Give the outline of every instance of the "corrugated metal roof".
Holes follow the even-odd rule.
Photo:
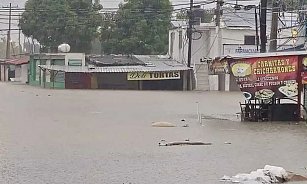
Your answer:
[[[40,67],[44,69],[57,71],[61,71],[71,73],[116,73],[137,72],[149,72],[170,71],[181,71],[190,70],[190,68],[176,61],[171,59],[167,56],[149,55],[135,55],[136,58],[145,63],[145,67],[144,65],[128,66],[107,66],[103,67],[89,66],[82,66],[84,67],[76,66],[68,66],[46,65],[41,65]]]
[[[97,66],[101,67],[112,66],[126,66],[139,65],[143,65],[145,64],[133,56],[121,55],[104,55],[102,56],[89,56],[89,58],[90,62]]]
[[[163,68],[159,67],[155,67],[137,66],[122,66],[102,67],[93,67],[87,66],[83,67],[77,66],[66,66],[48,65],[41,65],[40,67],[44,69],[57,71],[61,71],[71,73],[117,73],[136,72],[149,72],[168,71],[180,71],[189,70],[189,68],[184,66],[168,67]]]

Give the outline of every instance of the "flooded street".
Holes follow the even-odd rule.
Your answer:
[[[43,183],[62,184],[94,184],[98,183],[109,184],[207,184],[222,183],[218,180],[224,175],[234,175],[238,173],[248,173],[259,168],[263,168],[265,164],[280,166],[288,170],[307,175],[307,127],[303,122],[298,125],[291,123],[241,123],[235,114],[240,111],[238,103],[243,100],[241,92],[185,92],[151,91],[63,90],[49,90],[20,85],[0,83],[0,184],[39,184]],[[168,141],[181,141],[185,140],[209,142],[213,145],[201,146],[181,146],[161,147],[157,145],[162,138]],[[151,126],[152,122],[165,121],[178,125],[173,128],[159,128]],[[202,127],[197,120],[197,102],[199,102],[199,110],[205,116]],[[185,119],[190,127],[184,128],[180,119]]]

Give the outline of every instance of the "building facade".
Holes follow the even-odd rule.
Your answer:
[[[113,89],[136,90],[187,90],[192,89],[193,81],[187,83],[188,77],[191,73],[191,69],[165,56],[139,56],[108,56],[89,58],[88,62],[83,65],[76,65],[75,60],[73,65],[70,63],[72,61],[71,57],[67,60],[71,61],[65,64],[64,63],[64,59],[61,60],[62,64],[53,64],[45,63],[46,58],[39,60],[44,60],[37,66],[38,71],[33,69],[32,80],[37,85],[47,88],[83,89]],[[59,60],[58,55],[53,55],[52,59],[48,59],[51,63]],[[189,79],[194,79],[191,75]]]
[[[81,67],[86,65],[85,58],[85,54],[81,53],[47,53],[45,54],[35,54],[30,57],[29,68],[29,84],[32,85],[37,86],[41,86],[47,88],[65,88],[65,73],[61,71],[54,71],[42,70],[42,66],[79,66]]]
[[[25,55],[26,56],[19,56],[15,58],[7,59],[2,60],[0,63],[0,81],[6,81],[19,82],[24,84],[28,83],[28,69],[29,57]]]
[[[259,42],[257,46],[255,19],[254,9],[246,11],[244,10],[237,10],[225,9],[221,17],[220,28],[217,27],[214,22],[210,23],[201,23],[198,25],[194,25],[193,31],[192,52],[192,66],[193,66],[196,79],[196,89],[201,90],[230,90],[231,88],[228,81],[231,81],[230,76],[222,76],[222,79],[218,79],[220,76],[209,76],[210,73],[208,64],[215,58],[233,54],[251,54],[260,52]],[[172,28],[169,32],[169,55],[174,59],[182,63],[187,63],[188,55],[187,22],[183,21],[172,21]],[[277,44],[278,44],[277,50],[283,50],[295,47],[304,43],[304,38],[299,37],[291,39],[293,26],[296,23],[291,20],[297,20],[297,14],[287,14],[286,12],[285,16],[280,18]],[[271,15],[267,14],[267,36],[269,39],[271,26]],[[226,86],[219,84],[217,84],[223,82]],[[215,86],[225,86],[221,88]]]

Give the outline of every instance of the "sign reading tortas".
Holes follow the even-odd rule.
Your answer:
[[[180,79],[181,75],[180,76],[180,71],[167,71],[165,72],[129,72],[127,75],[127,79],[130,80],[168,80],[172,79],[172,80],[176,79]]]
[[[298,96],[298,85],[297,81],[298,67],[298,56],[277,56],[275,57],[251,58],[247,59],[237,60],[230,63],[231,72],[236,78],[237,83],[247,99],[253,99],[268,100],[272,98],[290,98]]]

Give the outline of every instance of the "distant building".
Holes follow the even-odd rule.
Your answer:
[[[47,88],[65,88],[65,75],[64,71],[58,71],[48,70],[43,67],[44,66],[77,66],[84,67],[86,63],[85,60],[85,54],[81,53],[46,53],[44,54],[37,54],[31,55],[30,59],[29,68],[29,84],[32,85],[37,86],[41,86]]]
[[[31,43],[29,40],[26,42],[24,42],[23,47],[24,50],[22,51],[25,53],[29,53],[36,54],[40,53],[40,45],[38,43],[34,42]]]
[[[209,73],[207,63],[212,61],[214,58],[232,54],[251,54],[260,52],[260,46],[257,47],[256,42],[255,16],[254,9],[248,10],[242,10],[224,9],[221,18],[221,25],[218,33],[214,22],[208,23],[199,23],[198,25],[194,25],[193,33],[192,54],[192,64],[196,78],[196,90],[224,90],[228,91],[230,89],[228,81],[230,80],[228,76],[224,77],[226,76],[209,76]],[[188,50],[187,27],[187,21],[173,21],[171,30],[169,32],[169,54],[173,59],[182,63],[187,63]],[[304,38],[289,39],[292,35],[292,30],[291,25],[296,25],[297,15],[285,13],[284,17],[281,16],[279,23],[278,40],[278,50],[282,50],[294,48],[294,50],[298,46],[304,44]],[[270,34],[271,16],[269,13],[267,16],[267,37],[269,38]]]
[[[19,82],[24,83],[24,84],[28,82],[28,69],[29,57],[24,55],[19,57],[8,59],[4,59],[0,61],[0,81],[6,81]]]

